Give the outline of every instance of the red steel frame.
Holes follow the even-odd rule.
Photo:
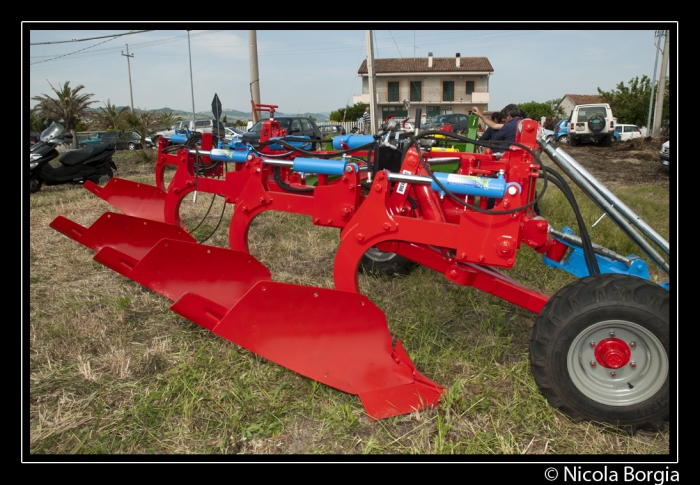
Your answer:
[[[448,280],[485,291],[538,314],[549,297],[518,283],[494,268],[513,268],[517,251],[523,243],[552,257],[561,252],[560,244],[548,234],[548,223],[529,208],[501,214],[475,211],[433,191],[429,185],[409,182],[401,191],[386,171],[378,171],[367,194],[362,186],[368,176],[352,163],[343,175],[334,179],[321,175],[313,192],[289,192],[274,182],[272,165],[266,163],[266,155],[277,155],[265,147],[262,154],[249,153],[246,163],[236,163],[234,171],[225,171],[221,163],[204,175],[195,175],[195,156],[186,147],[173,154],[165,152],[167,141],[160,139],[156,169],[156,187],[114,178],[103,188],[86,182],[86,188],[127,214],[106,213],[88,229],[59,216],[51,226],[97,252],[95,260],[173,300],[172,310],[228,339],[293,370],[334,387],[360,396],[370,416],[377,419],[436,405],[443,388],[418,372],[398,341],[394,349],[382,311],[358,292],[358,267],[363,254],[372,247],[397,253],[443,274]],[[270,210],[309,215],[315,225],[341,228],[341,240],[334,263],[334,290],[271,282],[269,270],[248,254],[248,231],[255,216]],[[491,153],[450,153],[460,159],[458,174],[489,176],[501,172],[508,183],[515,182],[520,189],[495,201],[494,212],[520,208],[533,200],[539,167],[529,152],[516,145],[499,160]],[[229,230],[229,249],[198,245],[186,232],[179,217],[180,202],[193,191],[224,195],[226,203],[236,204]],[[430,176],[420,158],[428,164],[441,153],[420,153],[412,146],[404,158],[400,172],[407,175]],[[535,150],[537,123],[528,119],[521,123],[516,142]],[[299,175],[282,166],[279,173],[287,185],[306,187]],[[273,120],[266,122],[260,141],[285,134]],[[304,316],[303,323],[289,325],[277,323],[281,314]],[[487,199],[463,195],[463,202],[486,209]],[[329,333],[328,316],[350,323]],[[178,168],[169,184],[165,183],[165,166],[174,165]],[[211,150],[212,135],[202,134],[202,151]],[[359,361],[369,366],[357,377]]]

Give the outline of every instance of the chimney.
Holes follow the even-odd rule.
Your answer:
[[[460,53],[456,53],[456,67],[459,68],[460,66]]]
[[[428,55],[428,67],[431,68],[433,67],[433,56],[432,52],[429,52]]]

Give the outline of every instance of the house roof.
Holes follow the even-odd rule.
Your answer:
[[[418,72],[470,72],[475,71],[482,72],[486,71],[493,72],[494,70],[489,60],[485,57],[460,57],[460,67],[456,67],[456,57],[443,58],[433,57],[432,62],[432,67],[428,67],[428,57],[422,57],[420,58],[384,58],[374,59],[374,69],[376,74],[393,73]],[[359,75],[368,74],[367,62],[366,58],[362,63],[358,71]]]
[[[566,94],[564,98],[568,97],[573,102],[577,105],[582,104],[588,104],[601,103],[603,102],[601,96],[597,94],[595,95],[586,95],[570,94]]]

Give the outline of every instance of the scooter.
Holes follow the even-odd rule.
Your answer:
[[[54,122],[43,131],[40,137],[40,141],[30,147],[30,193],[38,192],[43,184],[49,186],[68,183],[75,184],[82,184],[87,180],[100,184],[106,183],[113,175],[113,170],[118,169],[111,158],[115,151],[117,146],[113,143],[102,143],[75,150],[68,151],[58,159],[59,165],[55,167],[48,163],[60,156],[57,147],[67,142],[63,134],[63,126]]]

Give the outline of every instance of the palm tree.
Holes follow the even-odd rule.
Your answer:
[[[137,108],[137,113],[128,113],[124,118],[131,129],[140,135],[142,142],[142,148],[146,148],[145,141],[146,136],[151,132],[153,127],[159,125],[161,116],[156,110],[146,111]]]
[[[182,117],[174,115],[173,116],[173,112],[161,113],[158,122],[160,126],[164,129],[166,129],[176,122],[181,121]]]
[[[100,107],[100,112],[96,117],[101,129],[103,130],[112,129],[121,129],[125,128],[125,114],[128,113],[129,107],[124,107],[118,110],[115,105],[111,105],[109,99],[107,100],[105,108]]]
[[[70,81],[66,81],[60,90],[55,88],[49,83],[57,98],[53,98],[45,94],[33,97],[32,100],[38,101],[38,105],[34,107],[33,111],[41,118],[57,121],[63,121],[65,129],[69,131],[73,137],[73,148],[77,147],[76,125],[79,119],[85,116],[90,105],[97,102],[89,100],[94,94],[82,94],[78,93],[85,87],[83,85],[79,85],[72,90],[69,85]]]

